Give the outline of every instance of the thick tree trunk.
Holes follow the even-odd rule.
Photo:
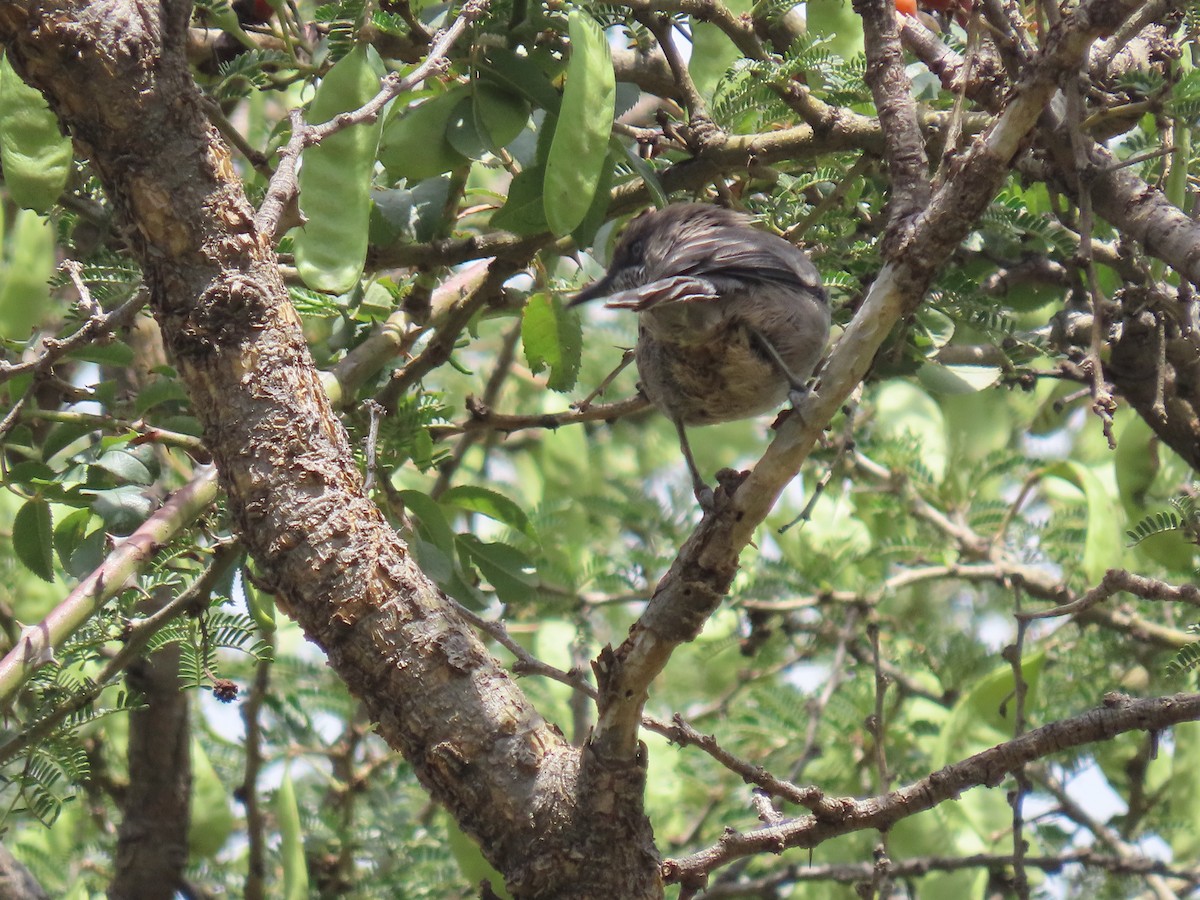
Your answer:
[[[144,274],[171,359],[186,383],[243,538],[287,611],[326,652],[333,668],[366,704],[383,737],[406,756],[425,785],[477,839],[517,896],[650,898],[662,895],[657,855],[641,798],[644,767],[640,759],[597,764],[566,743],[556,728],[546,723],[430,581],[363,491],[346,436],[321,387],[280,278],[269,235],[258,234],[227,150],[206,118],[182,50],[191,5],[115,0],[51,0],[34,4],[0,3],[0,33],[19,72],[43,92],[95,169],[123,220]]]

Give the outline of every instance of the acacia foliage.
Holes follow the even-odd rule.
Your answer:
[[[645,411],[584,422],[568,406],[604,378],[636,335],[627,316],[566,310],[562,297],[597,273],[624,216],[663,197],[716,199],[747,210],[812,253],[846,326],[884,264],[894,162],[874,118],[858,17],[839,2],[811,3],[805,30],[782,3],[694,20],[633,5],[489,4],[454,47],[447,70],[391,102],[378,122],[355,124],[305,152],[298,210],[311,222],[280,237],[293,302],[383,506],[431,578],[466,608],[503,621],[525,652],[567,671],[620,641],[698,518],[670,424]],[[1127,220],[1097,218],[1080,172],[1063,164],[1050,135],[1040,135],[877,355],[860,397],[841,412],[742,560],[727,602],[655,683],[648,711],[664,720],[677,712],[733,755],[831,796],[871,797],[1032,729],[1096,707],[1107,690],[1154,697],[1190,687],[1190,612],[1146,588],[1027,623],[1013,612],[1067,604],[1121,568],[1159,584],[1186,582],[1195,570],[1191,470],[1124,394],[1110,351],[1149,310],[1166,345],[1187,342],[1192,289]],[[61,188],[63,146],[33,96],[4,96],[0,127],[27,162],[9,165],[1,317],[7,347],[4,494],[11,523],[9,636],[43,617],[205,459],[186,392],[144,331],[119,330],[60,349],[49,343],[138,298],[139,280],[100,188],[81,158]],[[254,580],[251,562],[234,558],[200,604],[148,637],[147,650],[180,647],[180,686],[196,689],[191,880],[241,893],[257,833],[273,884],[330,895],[464,897],[482,875],[470,845],[369,731],[348,697]],[[1131,896],[1145,884],[1131,860],[1148,841],[1169,850],[1170,870],[1150,886],[1181,890],[1196,883],[1196,727],[1187,724],[1166,738],[1134,732],[1042,760],[1007,782],[897,823],[886,835],[864,830],[821,843],[807,875],[798,850],[717,868],[710,877],[730,893],[764,881],[793,896],[838,896],[844,880],[916,885],[922,896],[974,896],[997,884],[1020,893],[1050,877],[1079,896]],[[230,532],[219,503],[189,522],[127,590],[85,620],[16,696],[7,736],[11,844],[53,894],[101,890],[114,869],[112,828],[125,773],[126,710],[139,702],[105,665],[151,597],[163,603],[193,581]],[[313,125],[360,106],[375,78],[416,65],[457,7],[347,3],[279,8],[265,24],[238,23],[216,5],[196,11],[196,74],[245,152],[237,163],[254,198],[289,137],[287,108],[306,105]],[[1089,83],[1064,95],[1072,127],[1104,144],[1125,169],[1182,211],[1193,206],[1191,135],[1200,88],[1190,59],[1193,18],[1165,5],[1154,22],[1088,58]],[[938,186],[1017,80],[1012,56],[1035,52],[1051,25],[1040,5],[1015,6],[1020,22],[906,20],[913,94]],[[663,856],[681,858],[774,817],[715,756],[652,735],[647,804]],[[751,466],[771,436],[764,420],[709,427],[693,436],[702,471]],[[589,704],[562,683],[532,677],[521,684],[545,716],[581,741],[592,721]],[[228,710],[209,702],[241,689],[262,732],[248,751]],[[479,290],[483,259],[498,254],[523,270],[497,290]],[[1164,419],[1189,386],[1160,374]],[[234,785],[267,798],[258,820],[230,796]],[[633,396],[636,376],[623,372],[599,402]],[[1105,849],[1058,873],[1089,836]],[[896,871],[871,869],[880,842]],[[961,85],[942,67],[967,59]]]

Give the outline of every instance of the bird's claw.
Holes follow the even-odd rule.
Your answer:
[[[793,408],[798,410],[800,406],[810,398],[817,396],[816,391],[807,385],[797,387],[793,387],[789,390],[788,397],[790,403]]]
[[[723,468],[716,473],[717,486],[715,491],[701,481],[697,481],[694,485],[694,493],[701,508],[705,514],[713,512],[717,509],[719,503],[727,502],[735,493],[749,475],[749,471],[740,471],[730,468]]]

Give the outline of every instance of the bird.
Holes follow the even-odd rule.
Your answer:
[[[570,306],[606,297],[605,306],[638,312],[638,336],[634,354],[642,392],[675,426],[697,498],[703,508],[712,509],[714,496],[697,469],[685,427],[749,418],[778,408],[788,398],[796,405],[807,393],[807,382],[823,354],[830,331],[831,308],[818,271],[806,253],[782,237],[754,227],[746,214],[705,203],[674,203],[635,217],[620,237],[605,275],[576,294]]]

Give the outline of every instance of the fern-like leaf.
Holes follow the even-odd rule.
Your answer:
[[[1177,677],[1188,673],[1200,665],[1200,641],[1182,647],[1168,663],[1165,670],[1169,676]],[[1196,624],[1188,627],[1188,631],[1194,634],[1200,632]]]

